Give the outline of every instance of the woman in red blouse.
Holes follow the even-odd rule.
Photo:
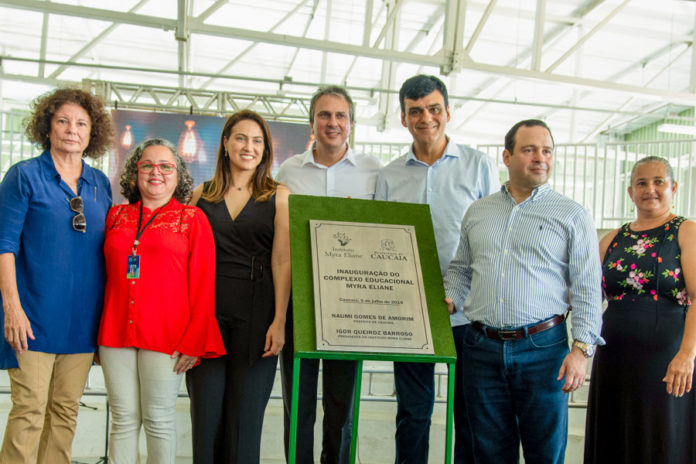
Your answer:
[[[176,452],[175,407],[183,373],[198,363],[199,358],[218,357],[225,353],[214,312],[215,250],[213,236],[208,220],[199,209],[185,204],[192,191],[192,179],[173,144],[161,139],[150,139],[137,146],[128,157],[120,181],[122,192],[130,204],[112,207],[107,217],[104,247],[107,273],[105,303],[98,339],[100,356],[113,417],[109,451],[110,463],[137,463],[140,425],[144,425],[147,442],[148,462],[174,463]]]

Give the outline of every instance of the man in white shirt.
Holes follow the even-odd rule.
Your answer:
[[[346,90],[337,86],[321,87],[314,95],[310,104],[310,124],[315,140],[311,148],[304,153],[295,155],[284,162],[279,169],[276,179],[284,184],[295,194],[366,199],[373,199],[380,163],[374,157],[354,152],[348,145],[348,138],[354,122],[354,104]],[[351,436],[352,408],[356,369],[356,361],[323,360],[322,387],[324,413],[321,463],[347,463]],[[296,464],[313,464],[314,432],[319,364],[319,359],[302,359],[300,373],[296,458]],[[291,306],[288,311],[286,330],[286,343],[281,354],[281,372],[285,413],[285,450],[288,455],[288,448],[294,348]]]

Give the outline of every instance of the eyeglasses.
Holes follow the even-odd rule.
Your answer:
[[[70,209],[77,214],[73,217],[72,224],[74,230],[84,233],[86,232],[86,219],[83,213],[84,209],[84,204],[81,196],[75,196],[69,200]]]
[[[150,161],[138,161],[137,166],[138,170],[144,173],[151,173],[156,167],[162,175],[169,175],[173,173],[176,169],[176,165],[172,163],[164,162],[158,163],[154,163]]]

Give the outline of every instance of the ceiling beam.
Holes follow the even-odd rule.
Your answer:
[[[203,24],[196,20],[191,20],[190,29],[192,34],[197,33],[220,37],[224,37],[318,50],[335,53],[361,56],[397,62],[412,63],[417,65],[438,67],[452,64],[451,60],[444,58],[442,54],[426,55],[395,50],[373,48],[336,42],[221,26]],[[474,62],[469,60],[462,63],[463,69],[509,77],[523,78],[623,92],[662,98],[678,102],[696,102],[696,95],[692,93],[645,87],[567,75],[521,69],[510,66]],[[117,12],[106,10],[32,0],[0,0],[0,4],[13,4],[18,8],[53,12],[108,21],[119,21],[127,23],[176,30],[176,20],[170,20],[158,17]],[[127,69],[155,73],[172,71],[153,68],[121,67],[115,66],[111,69]],[[108,69],[108,65],[77,63],[65,63],[70,65]],[[196,73],[186,72],[186,76],[205,75],[212,77],[212,73]],[[22,58],[8,56],[3,58],[8,60],[21,60]],[[61,60],[53,63],[64,64]],[[42,62],[48,63],[49,59]]]
[[[307,19],[303,32],[302,36],[305,37],[315,17],[318,8],[319,0],[314,0],[311,12]],[[283,76],[290,76],[293,68],[301,49],[300,48],[296,48]],[[281,86],[282,89],[282,83]]]
[[[475,29],[470,39],[465,48],[465,52],[469,55],[475,44],[477,40],[492,12],[496,4],[497,0],[490,0]]]
[[[467,4],[467,0],[446,0],[446,7],[444,25],[443,44],[441,54],[444,59],[440,66],[440,73],[444,75],[448,75],[453,71],[458,71],[462,66],[464,61],[470,60],[467,52],[464,51],[464,40],[465,18]]]
[[[393,49],[398,42],[401,14],[400,15],[402,1],[396,0],[393,5],[388,17],[387,22],[381,32],[379,37],[384,37],[386,48]],[[380,116],[377,122],[377,131],[384,131],[387,127],[389,121],[388,117],[391,105],[392,93],[380,93],[378,97],[377,114]],[[394,88],[394,63],[390,61],[383,61],[380,80],[380,88]]]
[[[531,53],[532,54],[531,69],[538,72],[541,68],[542,51],[544,42],[544,32],[545,18],[546,0],[537,0],[534,33],[533,43]]]
[[[177,5],[177,27],[175,33],[175,38],[177,42],[179,81],[179,87],[186,87],[184,72],[188,72],[190,69],[189,63],[190,55],[190,41],[189,20],[192,7],[192,0],[178,0]]]
[[[572,30],[572,26],[578,24],[582,24],[584,17],[598,6],[604,2],[604,0],[588,0],[572,11],[571,16],[574,20],[565,24],[561,24],[554,27],[547,33],[544,36],[542,47],[551,45],[562,37],[565,32]],[[531,57],[534,51],[533,47],[528,47],[505,64],[508,66],[522,65],[526,60]],[[496,76],[488,79],[475,91],[474,96],[480,95],[494,84],[506,76]],[[460,129],[466,125],[470,121],[476,118],[478,113],[486,107],[488,103],[482,103],[473,111],[458,125],[456,129]],[[493,95],[496,96],[511,84],[513,80],[509,80],[506,84]],[[549,19],[549,15],[545,15],[547,22]],[[502,8],[498,8],[497,12],[501,12]]]
[[[551,65],[546,70],[546,72],[552,72],[596,33],[615,17],[631,0],[625,0],[613,10],[606,16],[586,34],[578,40]]]
[[[229,0],[218,0],[210,6],[205,10],[198,16],[195,18],[199,21],[203,22],[206,20],[216,12],[223,6],[227,4]]]
[[[221,68],[216,72],[219,74],[224,74],[235,64],[242,58],[254,49],[258,45],[258,41],[249,45]],[[304,7],[309,0],[303,0],[286,14],[269,29],[268,32],[272,32],[274,31],[283,24],[303,7]],[[305,35],[307,31],[316,11],[318,0],[314,0],[314,5],[305,28]],[[214,77],[201,84],[200,88],[207,88],[215,81]],[[293,63],[299,49],[297,49],[291,63]]]
[[[363,22],[363,35],[362,46],[368,46],[370,42],[370,38],[373,27],[372,22],[373,6],[373,0],[367,0],[365,3],[365,10]]]
[[[388,12],[384,27],[381,29],[377,39],[374,43],[373,47],[377,47],[383,38],[386,30],[390,23],[393,19],[393,15]],[[354,56],[344,75],[342,82],[345,83],[348,81],[348,78],[358,60],[359,56]],[[387,2],[382,2],[382,8],[378,11],[377,18],[380,18],[385,9],[389,9],[390,4]],[[370,29],[374,29],[377,25],[378,19],[375,19],[372,25],[370,25]],[[370,46],[369,41],[365,46]],[[407,48],[406,51],[412,51]],[[371,33],[367,35],[371,35]]]
[[[575,86],[616,91],[662,98],[673,102],[683,104],[687,102],[696,104],[696,94],[685,91],[677,91],[626,84],[573,76],[531,71],[507,66],[470,62],[465,68],[469,70],[509,77],[511,76],[536,80],[546,81]],[[178,70],[129,66],[121,66],[76,62],[67,62],[55,60],[45,60],[5,55],[0,55],[0,60],[37,63],[42,62],[55,65],[66,64],[70,66],[82,67],[94,69],[110,69],[159,74],[178,74]],[[184,72],[185,76],[210,77],[240,80],[263,80],[248,76],[217,75],[213,73],[191,72]],[[416,54],[391,51],[393,61],[403,61],[395,58],[412,57]],[[422,57],[424,61],[414,60],[418,63],[432,66],[433,57]],[[265,79],[269,82],[287,82],[287,80],[271,79]],[[385,60],[390,60],[389,56],[381,56]],[[360,47],[346,46],[351,49]]]
[[[682,55],[684,51],[690,47],[691,43],[675,43],[673,42],[644,56],[638,60],[608,77],[606,80],[611,81],[618,81],[638,69],[646,67],[650,63],[668,53],[675,51],[675,47],[680,46],[685,46],[684,50],[679,51],[678,56]],[[595,90],[585,90],[579,94],[578,99],[583,100],[592,94]],[[555,113],[563,109],[564,108],[552,109],[543,115],[544,118],[549,118]],[[572,102],[569,100],[564,103],[571,106]],[[654,77],[649,80],[646,85],[653,81]],[[664,72],[665,68],[663,67],[660,72]]]
[[[72,5],[36,0],[1,0],[0,5],[31,11],[85,18],[86,19],[106,21],[167,30],[175,30],[177,25],[177,20],[153,16],[143,15],[104,9]]]
[[[66,61],[76,61],[117,28],[120,23],[113,23],[95,37],[89,41]],[[56,70],[51,73],[50,78],[58,78],[68,67],[64,65],[60,65]],[[134,13],[150,0],[141,0],[128,11],[130,13]]]
[[[41,38],[40,47],[40,51],[39,55],[42,60],[46,60],[46,50],[47,46],[48,34],[49,14],[45,13],[43,14],[42,23]],[[38,75],[40,77],[45,77],[45,65],[42,63],[39,64]]]
[[[584,137],[583,141],[588,140],[603,130],[619,115],[616,113],[611,114]],[[682,57],[689,49],[687,46],[684,50],[671,60],[663,67],[651,78],[644,85],[648,85],[654,81],[672,66],[672,64]],[[636,98],[632,96],[617,108],[618,111],[622,110]],[[625,121],[616,125],[620,127],[627,124],[631,121]],[[660,105],[665,104],[662,101]],[[631,118],[635,120],[635,117]]]
[[[324,40],[328,42],[330,34],[333,0],[326,0],[326,10],[324,28]],[[323,84],[327,83],[326,77],[327,71],[327,66],[328,52],[324,50],[321,55],[322,57],[320,71],[320,82]]]

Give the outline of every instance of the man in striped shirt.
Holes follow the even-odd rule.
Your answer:
[[[462,357],[465,374],[463,384],[476,458],[479,463],[518,463],[520,440],[526,462],[564,463],[568,419],[567,394],[582,386],[586,375],[587,359],[601,340],[601,273],[596,232],[590,216],[582,206],[552,190],[547,182],[552,168],[554,144],[550,128],[541,120],[527,120],[515,124],[505,137],[504,161],[509,173],[509,181],[496,193],[473,203],[464,217],[458,250],[445,275],[446,300],[452,313],[461,310],[472,323],[466,327]],[[572,294],[571,317],[573,345],[569,352],[565,316],[570,307]]]

